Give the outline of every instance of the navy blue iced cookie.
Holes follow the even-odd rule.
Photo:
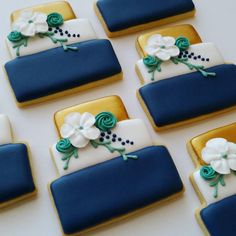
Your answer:
[[[0,190],[0,208],[8,206],[14,203],[19,201],[36,195],[36,189],[31,168],[30,158],[29,151],[27,145],[20,143],[13,143],[11,132],[10,124],[8,118],[4,115],[0,115],[0,128],[1,132],[0,143]]]
[[[95,10],[106,32],[109,37],[114,37],[135,32],[168,23],[174,22],[178,20],[193,16],[195,12],[195,8],[192,0],[167,0],[165,1],[159,0],[98,0],[95,5]]]
[[[14,31],[10,32],[7,37],[7,44],[12,60],[5,64],[5,68],[6,74],[12,88],[18,106],[20,107],[44,101],[95,87],[116,81],[122,79],[122,70],[118,60],[111,44],[108,40],[99,40],[96,35],[90,22],[86,19],[75,19],[65,20],[61,14],[55,12],[48,14],[41,12],[22,11],[19,17],[13,23]]]
[[[62,228],[65,235],[71,235],[83,232],[110,222],[118,220],[124,216],[141,209],[168,199],[173,199],[182,194],[184,188],[180,177],[169,152],[165,146],[157,145],[153,142],[143,121],[139,119],[132,119],[118,120],[114,114],[109,111],[110,103],[100,107],[101,111],[100,113],[97,108],[91,109],[93,103],[89,101],[88,105],[84,104],[69,109],[69,114],[65,110],[59,112],[64,115],[64,122],[59,127],[60,135],[61,139],[51,147],[52,156],[60,177],[51,182],[49,190],[59,217]],[[120,107],[111,109],[120,111],[125,110]],[[84,112],[87,106],[89,112],[79,113],[80,109]],[[95,104],[99,106],[98,99]]]

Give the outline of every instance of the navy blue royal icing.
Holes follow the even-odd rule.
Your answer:
[[[132,153],[140,158],[137,160],[130,160],[126,162],[120,157],[105,162],[62,177],[54,181],[50,186],[51,190],[63,229],[65,234],[71,234],[76,233],[94,226],[116,217],[120,216],[166,198],[183,190],[183,185],[176,168],[167,149],[162,146],[151,146]]]
[[[236,216],[236,195],[232,196],[224,199],[218,202],[212,204],[202,210],[201,210],[200,214],[203,221],[207,229],[211,236],[231,236],[236,235],[236,226],[235,222]]]
[[[28,154],[26,145],[22,144],[9,144],[5,145],[1,145],[0,148],[0,204],[14,199],[25,195],[31,193],[35,191],[35,186],[34,184],[30,166]]]
[[[36,99],[83,85],[98,81],[117,74],[121,73],[121,67],[110,42],[107,40],[92,40],[83,42],[72,45],[78,47],[78,51],[69,51],[65,52],[62,47],[51,49],[46,51],[31,55],[17,58],[5,64],[5,68],[11,85],[18,102],[25,102]]]
[[[212,77],[204,78],[199,72],[195,72],[178,76],[148,84],[139,89],[139,93],[156,125],[156,126],[160,127],[178,122],[183,121],[203,115],[222,110],[236,105],[236,66],[231,64],[225,64],[210,68],[206,71],[212,72],[216,72],[216,77]]]
[[[139,0],[98,0],[97,5],[98,8],[110,32],[114,32],[126,29],[130,27],[155,21],[165,18],[185,13],[194,10],[194,5],[192,0]]]

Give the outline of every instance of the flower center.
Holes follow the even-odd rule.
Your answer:
[[[31,20],[28,21],[29,25],[30,24],[34,22]]]
[[[227,154],[223,154],[222,157],[223,159],[227,159],[228,155]]]
[[[162,49],[165,49],[167,47],[163,45],[159,47]]]

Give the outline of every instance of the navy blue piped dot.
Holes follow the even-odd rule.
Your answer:
[[[120,138],[118,138],[118,141],[122,141],[122,139]]]
[[[57,27],[55,28],[58,30],[61,28]]]
[[[135,145],[134,144],[133,140],[132,142],[130,142],[131,145]]]
[[[47,30],[51,31],[54,29],[50,28]]]
[[[57,33],[59,32],[56,30],[54,30],[55,35]]]
[[[68,34],[68,37],[71,37],[71,34]]]
[[[61,33],[59,34],[62,36],[65,34]]]
[[[124,146],[125,144],[125,142],[120,143]]]
[[[65,31],[65,34],[68,34],[68,31]]]
[[[186,51],[185,50],[185,54],[188,54],[190,52]]]
[[[194,53],[192,51],[191,55],[194,56]]]
[[[201,59],[201,55],[198,55],[198,59]]]
[[[59,32],[63,32],[63,30],[61,29],[59,29]]]
[[[211,60],[208,58],[205,60],[208,62]]]
[[[185,54],[182,56],[185,58],[188,56]]]
[[[195,55],[193,59],[196,60],[197,60],[197,57]]]
[[[115,138],[118,136],[115,134],[111,135]]]
[[[103,133],[102,131],[101,136],[104,137],[105,135],[104,131]]]
[[[116,139],[114,138],[112,138],[112,142],[116,142]]]
[[[106,139],[110,139],[110,136],[108,135],[107,134]]]
[[[190,55],[188,55],[188,58],[191,59],[193,57]]]
[[[205,58],[200,59],[203,61],[205,61]]]
[[[80,36],[80,34],[77,34],[78,39]]]
[[[111,131],[106,132],[110,135],[111,133]]]
[[[126,140],[126,143],[129,144],[131,142],[128,140]]]
[[[104,141],[104,138],[100,138],[99,141],[102,142]]]
[[[76,34],[73,34],[73,37],[76,37]]]

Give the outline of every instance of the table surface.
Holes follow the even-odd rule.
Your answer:
[[[164,144],[168,147],[185,185],[186,191],[183,197],[157,208],[103,229],[91,234],[99,236],[142,235],[150,236],[155,235],[169,236],[173,235],[190,236],[200,236],[202,232],[195,219],[194,214],[195,209],[199,207],[200,203],[189,181],[189,175],[195,169],[186,149],[186,142],[191,138],[201,133],[236,121],[235,117],[236,111],[186,126],[159,133],[154,132],[135,95],[136,90],[140,85],[134,66],[139,57],[135,47],[135,41],[139,33],[111,40],[124,72],[124,81],[105,86],[88,91],[24,109],[17,108],[2,70],[0,72],[0,112],[8,115],[11,121],[16,141],[28,141],[31,147],[39,192],[37,199],[28,202],[6,210],[0,213],[0,235],[9,236],[54,236],[61,235],[60,226],[50,200],[46,184],[56,177],[56,171],[49,153],[49,146],[56,141],[57,137],[53,120],[53,115],[57,110],[105,96],[118,94],[122,98],[131,117],[143,119],[148,127],[154,140]],[[201,36],[204,42],[214,42],[219,48],[227,61],[236,62],[236,36],[234,24],[236,17],[235,13],[236,1],[232,0],[225,1],[217,0],[200,1],[194,0],[197,11],[196,18],[188,19],[177,23],[186,23],[193,24]],[[4,41],[10,30],[9,16],[12,11],[43,2],[51,2],[44,0],[9,0],[1,3],[1,11],[0,20],[1,24],[0,35],[1,44],[0,51],[2,65],[9,60]],[[106,38],[104,31],[93,10],[93,0],[69,0],[76,14],[81,18],[88,18],[92,23],[98,36],[102,38]]]

